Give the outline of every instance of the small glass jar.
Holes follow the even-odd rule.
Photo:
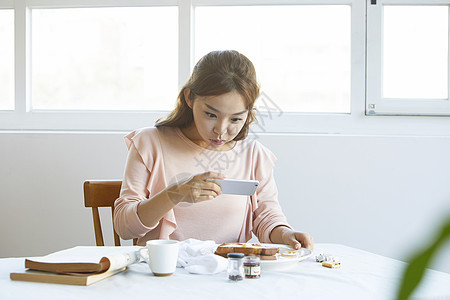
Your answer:
[[[228,276],[229,280],[235,281],[239,281],[243,279],[244,277],[244,269],[243,264],[244,254],[242,253],[229,253],[228,255],[227,253],[228,261],[228,270],[227,268]]]
[[[243,263],[244,267],[245,278],[248,279],[255,279],[260,278],[261,274],[260,262],[260,258],[256,256],[246,256]]]

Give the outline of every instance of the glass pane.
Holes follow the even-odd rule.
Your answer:
[[[384,98],[429,98],[446,99],[448,95],[448,6],[384,6],[384,61],[383,84]]]
[[[178,85],[178,9],[174,7],[120,7],[116,8],[37,9],[33,9],[32,17],[32,109],[91,110],[172,110],[177,95]]]
[[[14,104],[14,13],[12,9],[0,9],[0,110],[14,110],[15,105]]]
[[[297,6],[200,7],[195,10],[195,58],[198,59],[209,51],[221,49],[235,49],[247,56],[254,63],[264,96],[274,102],[283,112],[329,112],[350,113],[351,7],[346,5],[319,5],[313,6],[303,5]]]

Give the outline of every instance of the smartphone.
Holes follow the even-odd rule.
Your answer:
[[[245,195],[249,196],[254,195],[259,184],[259,181],[255,180],[250,180],[228,179],[207,179],[207,181],[212,181],[216,182],[221,186],[223,195],[224,194]]]

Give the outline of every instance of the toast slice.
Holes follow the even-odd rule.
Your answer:
[[[276,255],[280,250],[276,247],[271,247],[263,246],[259,244],[241,243],[228,243],[219,245],[215,252],[215,254],[226,257],[228,253],[242,253],[245,255],[255,255],[263,257],[264,256],[272,256]]]

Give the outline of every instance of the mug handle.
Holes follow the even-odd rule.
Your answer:
[[[137,257],[139,262],[144,262],[148,263],[149,262],[149,258],[148,251],[143,251],[148,249],[145,247],[141,247],[143,248],[138,249],[135,253]]]

